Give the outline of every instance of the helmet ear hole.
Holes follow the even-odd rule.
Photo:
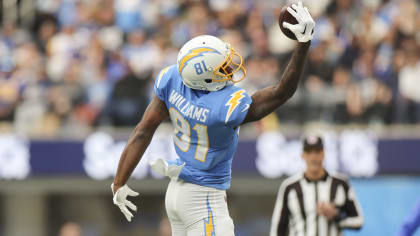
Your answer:
[[[204,81],[207,83],[212,83],[212,79],[205,79]]]

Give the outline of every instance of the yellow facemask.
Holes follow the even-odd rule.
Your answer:
[[[215,69],[213,73],[212,80],[214,82],[219,82],[232,81],[233,83],[237,83],[241,81],[245,78],[246,74],[246,70],[244,66],[244,62],[242,57],[230,46],[230,52],[223,63]],[[241,70],[242,76],[238,79],[233,80],[233,75]],[[239,60],[239,62],[235,62],[235,57],[236,55]],[[218,79],[221,77],[223,79]]]

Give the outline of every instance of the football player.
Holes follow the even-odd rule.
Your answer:
[[[177,236],[219,235],[228,236],[234,235],[234,225],[229,215],[226,199],[226,191],[230,186],[232,160],[237,146],[239,125],[259,120],[272,112],[290,98],[296,91],[313,34],[314,22],[307,9],[300,3],[290,8],[299,24],[283,24],[296,35],[298,43],[279,83],[263,89],[250,96],[242,89],[234,85],[245,77],[246,73],[242,57],[234,50],[230,44],[212,36],[204,35],[193,38],[180,49],[176,64],[163,69],[157,76],[154,86],[155,94],[140,122],[134,129],[122,154],[114,181],[111,187],[114,195],[113,200],[130,222],[133,215],[128,209],[137,210],[136,206],[127,200],[127,196],[139,195],[127,186],[126,182],[148,146],[156,129],[162,121],[169,117],[174,127],[173,139],[178,159],[172,162],[159,159],[151,164],[152,169],[171,178],[167,189],[165,202],[167,213],[171,223],[172,235]]]

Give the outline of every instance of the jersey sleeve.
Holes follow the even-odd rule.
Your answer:
[[[341,228],[352,229],[360,229],[363,225],[363,217],[360,205],[356,197],[356,195],[354,191],[347,181],[346,179],[345,183],[346,199],[344,206],[341,209],[341,213],[345,213],[338,216],[339,218],[338,223]]]
[[[174,66],[168,66],[160,71],[155,80],[154,89],[156,95],[160,100],[165,101],[167,100],[168,87],[169,81],[171,74],[171,68]]]
[[[222,116],[224,119],[226,125],[230,127],[235,128],[241,125],[247,114],[249,109],[252,102],[251,98],[244,89],[238,89],[231,92],[230,93],[225,100],[224,104],[222,104],[223,108],[221,110],[223,111]]]

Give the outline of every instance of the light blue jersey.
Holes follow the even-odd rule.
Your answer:
[[[156,78],[154,89],[158,98],[164,101],[169,112],[172,123],[175,128],[173,138],[176,151],[178,158],[175,164],[180,165],[186,163],[180,174],[179,178],[191,183],[215,188],[224,190],[230,188],[231,170],[232,161],[238,142],[238,138],[239,126],[245,118],[252,101],[246,91],[236,86],[229,85],[218,91],[210,92],[191,89],[187,87],[183,84],[182,79],[178,72],[176,64],[162,70]]]

